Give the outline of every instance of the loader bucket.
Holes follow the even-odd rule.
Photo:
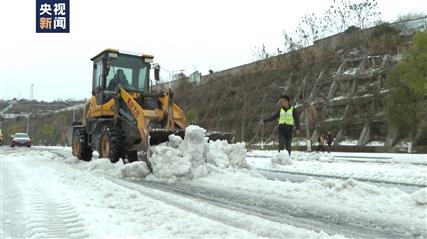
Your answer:
[[[184,139],[185,135],[185,130],[181,129],[174,131],[167,131],[163,129],[155,129],[150,131],[150,145],[157,145],[168,141],[168,137],[172,134],[177,135]],[[211,131],[213,132],[207,132],[206,135],[207,136],[209,141],[221,140],[225,140],[229,143],[233,143],[234,141],[234,134],[227,132]]]
[[[163,129],[154,129],[150,130],[150,145],[157,145],[168,141],[168,137],[172,134],[180,136],[182,138],[184,138],[185,131],[181,129],[179,130],[171,131],[167,131]]]
[[[221,140],[225,140],[229,143],[233,143],[234,141],[234,134],[227,132],[211,131],[213,132],[207,132],[205,136],[209,138],[209,141]]]

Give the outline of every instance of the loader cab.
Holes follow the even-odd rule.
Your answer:
[[[150,87],[149,80],[150,64],[153,60],[153,56],[144,54],[140,55],[122,52],[112,49],[107,49],[91,59],[93,62],[93,75],[92,94],[96,96],[98,104],[102,104],[108,101],[116,92],[119,86],[123,87],[126,90],[132,92],[148,92]]]

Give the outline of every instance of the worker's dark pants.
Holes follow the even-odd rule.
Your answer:
[[[279,146],[279,152],[286,148],[287,152],[288,150],[289,155],[291,155],[291,146],[293,134],[293,126],[284,124],[279,124],[278,130]]]
[[[331,151],[332,145],[332,143],[328,143],[328,153],[332,152]]]

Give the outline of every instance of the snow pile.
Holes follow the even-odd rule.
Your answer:
[[[115,176],[119,176],[120,174],[121,167],[123,167],[123,165],[120,165],[112,164],[109,159],[105,158],[101,158],[97,160],[93,160],[88,164],[88,168],[91,172],[92,171],[99,173],[105,173],[109,175]]]
[[[321,180],[320,185],[328,189],[332,189],[338,192],[338,191],[342,191],[346,189],[349,190],[353,190],[357,186],[361,187],[364,191],[368,191],[371,193],[377,194],[375,190],[376,186],[372,186],[372,188],[366,188],[366,186],[370,187],[372,185],[366,184],[360,184],[360,185],[355,181],[352,179],[344,180],[340,180],[328,179],[323,181],[322,182]],[[314,182],[318,184],[319,181]]]
[[[412,199],[417,203],[422,205],[426,205],[427,203],[427,187],[426,187],[411,194]]]
[[[331,156],[326,153],[322,152],[313,152],[297,151],[293,151],[291,155],[291,159],[295,161],[320,161],[321,156],[322,157],[326,157]]]
[[[81,164],[81,161],[74,157],[66,158],[65,162],[69,164],[73,164],[75,167],[88,170],[97,173],[109,175],[114,177],[123,178],[129,178],[133,179],[142,178],[146,177],[150,172],[146,163],[141,161],[136,162],[129,164],[116,163],[116,164],[111,163],[109,159],[105,158],[102,158]]]
[[[167,143],[151,147],[150,151],[152,156],[149,159],[152,170],[152,174],[146,162],[140,161],[128,164],[117,163],[113,164],[107,159],[103,159],[93,160],[84,164],[80,164],[81,161],[74,157],[67,159],[67,163],[79,168],[84,168],[90,171],[109,175],[115,177],[137,179],[144,179],[152,181],[161,181],[171,183],[180,180],[188,180],[203,177],[215,173],[219,173],[224,170],[250,169],[248,173],[255,176],[259,176],[257,173],[252,171],[246,160],[246,155],[247,151],[244,144],[240,143],[234,144],[229,144],[225,141],[218,140],[208,142],[208,138],[205,136],[206,130],[197,126],[192,125],[186,128],[184,139],[176,135],[170,135]]]
[[[157,146],[152,149],[154,155],[150,159],[151,164],[153,171],[153,175],[158,178],[167,178],[174,179],[178,177],[184,177],[190,173],[191,169],[191,156],[187,154],[188,155],[184,155],[180,150],[170,147],[166,146]]]
[[[182,138],[179,136],[172,134],[171,135],[170,134],[168,138],[169,142],[169,145],[174,148],[178,148],[178,147],[181,143],[182,142]]]
[[[244,143],[239,143],[231,145],[231,150],[229,155],[229,159],[232,166],[239,168],[249,168],[248,164],[246,160],[246,153],[247,151]]]
[[[207,144],[207,148],[205,153],[207,162],[213,165],[222,169],[229,167],[229,166],[237,168],[247,168],[249,167],[246,160],[246,153],[247,151],[244,143],[229,144],[225,141],[221,141],[217,140],[218,141],[212,141]]]
[[[272,158],[271,161],[272,164],[289,165],[293,164],[293,162],[291,158],[290,159],[289,154],[287,150],[282,150],[284,151],[281,151]]]
[[[150,174],[150,172],[146,163],[141,161],[140,161],[129,164],[126,164],[121,167],[121,173],[122,177],[127,178],[142,178]]]
[[[231,145],[224,141],[213,141],[215,142],[211,142],[207,145],[207,149],[206,156],[207,162],[220,168],[226,168],[230,165],[230,161],[228,156],[227,153],[231,151]]]
[[[206,130],[198,126],[191,125],[186,128],[185,137],[183,140],[178,136],[173,135],[169,136],[169,141],[168,145],[156,146],[151,149],[153,155],[149,160],[152,166],[154,179],[159,180],[165,180],[169,182],[173,182],[180,178],[185,179],[193,179],[203,177],[213,172],[217,172],[223,169],[232,168],[249,168],[246,159],[246,150],[245,145],[241,143],[233,144],[229,144],[225,141],[214,141],[208,142],[208,138],[205,136]]]

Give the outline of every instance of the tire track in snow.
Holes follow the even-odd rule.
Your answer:
[[[67,197],[67,194],[61,192],[60,188],[55,188],[43,181],[43,177],[38,178],[37,174],[33,175],[26,175],[21,172],[21,168],[18,156],[16,164],[10,161],[2,162],[2,177],[6,177],[8,183],[18,191],[22,191],[20,197],[15,199],[22,212],[22,216],[21,220],[15,223],[20,225],[18,229],[10,228],[15,235],[11,234],[11,238],[86,238],[89,236],[86,232],[85,226],[82,222],[82,220],[74,207]],[[24,152],[35,151],[31,149],[19,149],[19,152]],[[7,149],[3,152],[14,152],[14,149]]]
[[[218,207],[258,217],[279,223],[282,223],[319,232],[319,228],[330,235],[339,234],[354,238],[414,238],[427,236],[427,230],[413,227],[412,229],[404,228],[397,224],[390,224],[380,221],[364,218],[353,217],[348,215],[329,213],[311,208],[304,208],[297,205],[289,204],[260,196],[241,194],[208,188],[204,188],[188,184],[168,184],[149,182],[133,182],[121,179],[113,178],[107,176],[106,178],[114,183],[139,192],[145,196],[164,202],[168,204],[210,219],[216,220],[228,225],[241,228],[246,225],[241,225],[237,222],[230,219],[228,220],[224,217],[218,217],[202,210],[198,210],[190,204],[184,204],[155,194],[141,188],[142,187],[149,188],[185,197],[190,199],[201,200]],[[270,237],[273,235],[261,235],[259,236],[265,236]]]
[[[352,162],[361,163],[376,163],[381,164],[400,163],[398,162],[393,161],[393,157],[372,156],[357,156],[337,155],[330,155],[332,156],[338,161]],[[250,153],[246,155],[247,157],[256,158],[266,158],[270,159],[274,157],[271,155],[266,155],[250,154]],[[427,162],[405,162],[405,164],[411,164],[419,166],[427,166]]]
[[[13,171],[9,170],[7,166],[2,160],[0,155],[1,171],[0,175],[1,179],[0,192],[1,190],[0,205],[1,203],[0,224],[0,238],[23,238],[22,226],[23,228],[22,220],[22,194],[21,190],[19,186],[22,180],[22,176],[21,172],[17,171]],[[3,153],[5,149],[0,149],[1,150],[0,154]]]
[[[200,208],[194,205],[194,201],[200,200],[204,202],[203,198],[187,197],[185,198],[193,201],[192,203],[184,203],[173,199],[175,198],[166,197],[152,190],[153,189],[159,190],[161,192],[170,193],[170,191],[162,190],[158,188],[147,187],[146,190],[142,189],[140,184],[121,179],[115,178],[105,175],[104,177],[111,182],[122,187],[124,187],[137,192],[144,196],[152,199],[158,201],[162,202],[169,205],[194,214],[223,224],[229,226],[243,230],[248,231],[262,237],[275,238],[282,238],[283,236],[274,231],[270,231],[267,233],[263,232],[260,230],[253,230],[249,228],[247,222],[245,222],[244,218],[238,218],[241,220],[236,220],[236,218],[232,216],[226,214],[205,210],[205,208]]]
[[[27,212],[31,215],[25,222],[25,226],[26,230],[24,234],[25,238],[88,238],[84,224],[72,204],[65,198],[58,199],[49,197],[47,193],[43,190],[34,189],[26,195],[28,201]]]
[[[376,177],[360,175],[355,175],[343,173],[336,173],[332,174],[326,173],[321,173],[301,172],[297,170],[289,170],[281,169],[279,170],[267,168],[256,168],[260,173],[269,179],[277,179],[283,181],[283,177],[276,177],[278,178],[271,177],[271,173],[278,174],[289,174],[297,176],[314,177],[320,179],[325,179],[329,178],[334,179],[341,179],[345,180],[350,179],[361,181],[379,186],[394,187],[399,187],[403,189],[407,192],[413,192],[422,188],[427,187],[427,178],[424,178],[424,180],[409,180],[405,178],[400,178],[394,177],[390,180],[386,179],[386,180]],[[273,156],[254,155],[248,154],[247,157],[254,158],[266,158],[271,159]],[[425,166],[424,164],[407,163],[410,164]],[[361,157],[364,158],[369,158],[367,157]],[[390,162],[387,163],[390,164]]]
[[[426,187],[427,187],[427,182],[425,183],[413,183],[401,182],[397,182],[382,180],[369,179],[361,177],[335,175],[323,174],[308,173],[298,172],[286,170],[279,170],[271,169],[259,168],[255,168],[262,174],[264,170],[264,172],[268,172],[277,173],[298,175],[310,177],[324,178],[341,179],[345,180],[350,179],[366,182],[374,184],[385,184],[389,185],[402,186],[400,185],[411,187],[415,187],[419,189]]]

